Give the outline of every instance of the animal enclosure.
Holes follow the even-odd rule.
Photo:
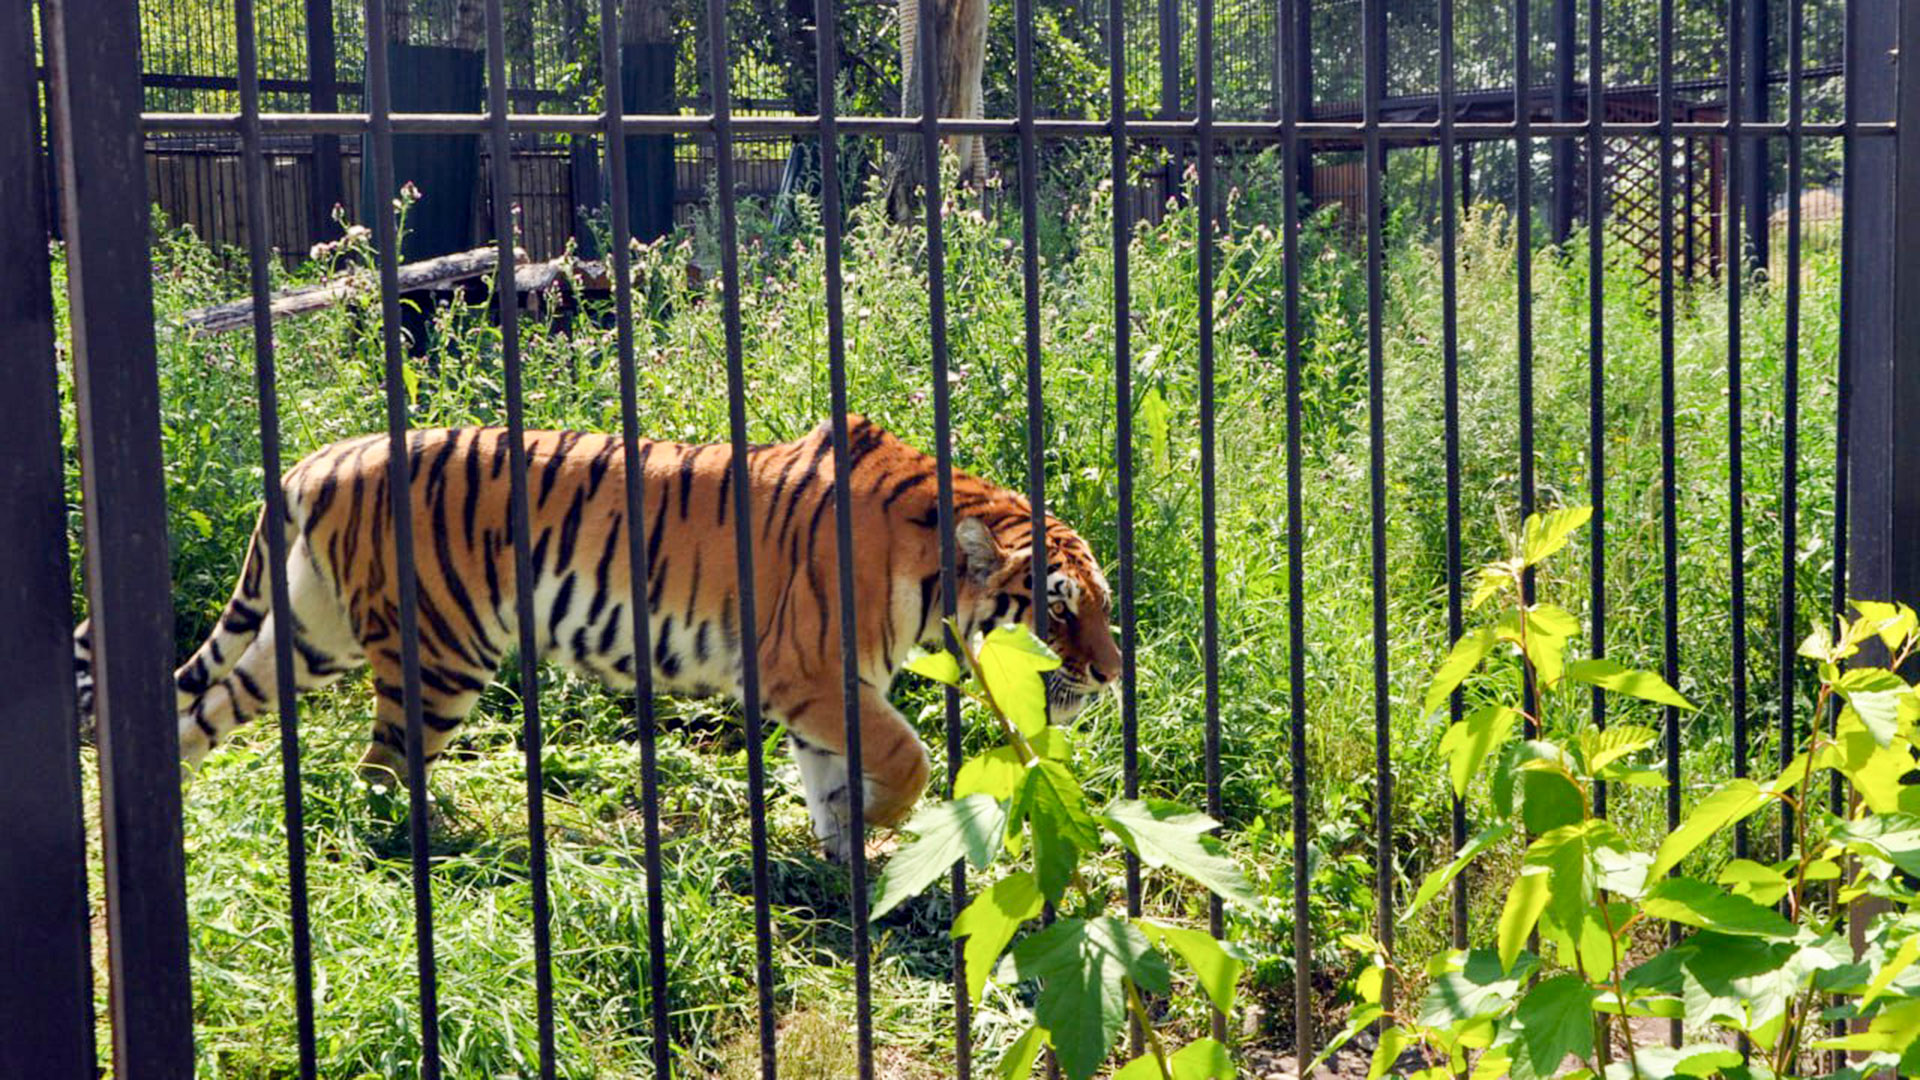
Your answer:
[[[916,912],[868,927],[870,850],[856,844],[844,877],[804,853],[756,694],[708,721],[737,732],[738,776],[697,773],[677,713],[642,689],[611,713],[635,757],[601,816],[584,811],[580,695],[525,657],[487,704],[519,727],[452,763],[513,794],[496,891],[449,923],[435,906],[482,877],[437,827],[417,737],[403,794],[370,793],[328,779],[329,744],[283,682],[276,717],[229,771],[181,790],[173,688],[178,611],[182,462],[162,449],[239,430],[249,453],[213,472],[277,521],[282,467],[350,417],[382,421],[404,491],[407,431],[457,417],[523,432],[534,416],[745,447],[829,422],[836,475],[845,470],[849,411],[884,412],[936,456],[944,597],[956,595],[954,467],[994,469],[1041,514],[1071,515],[1102,550],[1123,659],[1113,698],[1072,731],[1100,781],[1125,797],[1187,797],[1227,826],[1226,849],[1261,885],[1260,904],[1233,908],[1132,857],[1113,860],[1097,888],[1246,949],[1269,1019],[1239,1034],[1248,1069],[1326,1046],[1340,907],[1391,943],[1416,877],[1472,835],[1407,699],[1464,628],[1491,518],[1586,503],[1595,517],[1582,568],[1543,586],[1581,590],[1593,655],[1638,658],[1675,686],[1725,668],[1726,693],[1695,720],[1670,707],[1630,713],[1662,731],[1667,799],[1619,788],[1611,810],[1627,828],[1673,830],[1704,772],[1760,776],[1792,743],[1799,639],[1854,597],[1920,598],[1911,397],[1920,380],[1920,87],[1916,5],[1834,0],[1626,3],[1512,0],[1180,1],[997,7],[988,56],[1007,74],[981,118],[893,115],[877,90],[846,111],[837,0],[790,11],[817,67],[794,80],[741,41],[767,11],[717,0],[682,13],[673,89],[657,112],[605,107],[559,73],[589,66],[601,91],[624,83],[620,4],[569,14],[484,0],[484,111],[396,109],[383,0],[301,24],[290,4],[235,0],[218,49],[159,36],[173,1],[43,0],[6,6],[0,38],[0,259],[10,270],[0,323],[23,379],[7,400],[0,570],[18,627],[1,653],[0,810],[16,838],[0,849],[0,1016],[37,1018],[0,1040],[0,1074],[153,1076],[483,1072],[461,1054],[519,1018],[525,1035],[496,1068],[528,1075],[767,1075],[806,1013],[800,970],[840,994],[855,1075],[990,1075],[1031,1003],[1010,987],[977,1012],[952,920],[986,882],[960,863]],[[476,172],[469,215],[501,279],[564,252],[598,213],[609,294],[564,327],[502,289],[404,325],[398,145],[424,137],[468,139]],[[368,276],[367,299],[311,333],[270,310],[334,205],[381,207],[342,272]],[[958,192],[931,170],[911,221],[886,223],[854,158],[909,139],[931,160],[952,134],[985,136],[997,180]],[[279,840],[272,948],[195,897],[262,867],[206,868],[214,824]],[[243,247],[252,345],[212,344],[186,324],[202,265],[174,249],[207,240]],[[308,882],[374,878],[408,900],[404,935],[329,951],[346,912]],[[642,237],[628,176],[641,137],[669,139],[678,226]],[[972,736],[958,694],[922,689],[911,700],[949,786]],[[265,1048],[208,1018],[210,994],[279,994],[290,1017]],[[73,676],[76,579],[94,630],[97,737],[83,746]],[[1085,43],[1096,99],[1040,102],[1039,73]],[[203,919],[271,972],[233,993],[194,930]],[[739,859],[709,867],[671,855],[716,819],[738,819]],[[1462,945],[1489,903],[1455,877],[1438,935]],[[360,1016],[329,1011],[366,967],[403,972]],[[417,620],[399,623],[410,731],[422,732]],[[683,918],[725,892],[745,914],[726,941]],[[431,537],[398,530],[400,592],[411,604]],[[342,1050],[359,1024],[407,1034],[377,1063]],[[525,1000],[468,995],[476,969],[513,969]],[[255,816],[219,823],[204,805],[244,779]],[[1220,1036],[1199,993],[1152,1008]],[[516,947],[458,948],[510,907]],[[375,797],[403,828],[335,830]],[[834,935],[792,945],[789,896]],[[941,50],[932,3],[920,6],[921,73]],[[753,606],[755,544],[737,542],[738,595]],[[836,516],[839,566],[860,560],[866,540]],[[265,585],[287,611],[286,558],[275,551]],[[589,857],[557,853],[594,829],[616,837]],[[322,89],[309,76],[316,46],[342,58]],[[1357,552],[1310,593],[1317,560]],[[524,502],[529,464],[518,454],[507,472]],[[683,953],[720,967],[711,992]],[[618,931],[583,942],[566,921]],[[358,413],[330,398],[376,393]]]

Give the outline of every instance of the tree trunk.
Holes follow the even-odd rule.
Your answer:
[[[983,114],[983,67],[988,18],[987,0],[928,0],[936,4],[938,59],[935,115],[944,118],[980,118]],[[923,186],[925,177],[924,144],[920,137],[911,134],[900,136],[888,171],[887,198],[890,215],[896,220],[905,220],[913,211],[918,187]],[[922,75],[919,63],[920,0],[900,0],[898,12],[902,65],[902,116],[911,117],[922,114]],[[988,173],[984,138],[964,134],[946,140],[960,162],[959,182],[969,186],[981,184]]]

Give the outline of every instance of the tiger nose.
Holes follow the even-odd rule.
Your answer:
[[[1113,673],[1097,665],[1090,665],[1087,672],[1095,682],[1104,686],[1113,680]]]

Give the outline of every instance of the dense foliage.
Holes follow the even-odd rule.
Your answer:
[[[1518,864],[1481,877],[1504,897],[1492,938],[1471,948],[1421,955],[1357,935],[1356,943],[1374,958],[1355,983],[1361,998],[1345,1034],[1384,1019],[1370,1074],[1438,1080],[1459,1075],[1665,1080],[1670,1077],[1859,1077],[1880,1069],[1920,1072],[1920,891],[1920,789],[1911,784],[1920,696],[1898,672],[1920,646],[1920,624],[1907,606],[1861,601],[1852,619],[1816,618],[1798,653],[1818,665],[1819,687],[1782,768],[1717,784],[1657,843],[1633,840],[1600,812],[1609,787],[1627,797],[1671,782],[1659,763],[1646,760],[1662,737],[1651,725],[1594,723],[1588,700],[1636,698],[1681,711],[1694,708],[1659,676],[1608,659],[1567,657],[1581,621],[1565,608],[1530,596],[1527,581],[1590,517],[1587,507],[1529,517],[1515,555],[1482,568],[1471,606],[1494,602],[1491,620],[1459,638],[1426,691],[1423,708],[1436,713],[1472,679],[1471,710],[1451,725],[1442,744],[1456,796],[1487,795],[1472,800],[1485,828],[1421,886],[1409,915],[1498,848],[1523,847]],[[1777,808],[1784,833],[1771,859],[1747,845],[1750,819]],[[1431,978],[1424,997],[1395,1000],[1389,986],[1415,966]],[[1710,839],[1733,833],[1736,858],[1695,858]],[[1674,1043],[1633,1023],[1635,1017],[1673,1020]],[[1419,1051],[1425,1067],[1407,1068],[1400,1056]],[[1851,1062],[1819,1051],[1854,1051]]]

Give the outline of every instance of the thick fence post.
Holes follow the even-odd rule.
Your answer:
[[[477,5],[455,5],[451,13],[423,0],[393,0],[382,40],[391,74],[393,111],[403,113],[476,113],[482,100],[484,70]],[[400,254],[402,261],[415,261],[465,250],[472,247],[479,176],[479,135],[406,135],[395,138],[394,165],[397,184],[413,184],[422,197],[407,213]],[[373,154],[362,151],[361,223],[373,227],[375,215],[395,212],[373,176]],[[408,324],[417,334],[420,320],[412,318]]]
[[[0,651],[0,684],[9,688],[0,705],[0,820],[7,823],[7,841],[0,844],[0,957],[0,1016],[14,1018],[0,1042],[0,1076],[78,1078],[95,1075],[88,908],[74,688],[69,640],[72,618],[47,239],[49,232],[30,3],[14,3],[0,10],[0,204],[14,209],[0,228],[0,264],[9,267],[9,288],[0,289],[0,341],[9,342],[12,389],[0,399],[0,526],[0,603],[8,613],[10,647]]]
[[[1849,500],[1849,595],[1854,598],[1900,600],[1920,605],[1920,427],[1913,422],[1920,414],[1920,77],[1900,78],[1899,59],[1920,50],[1920,6],[1858,2],[1848,5],[1850,92],[1856,121],[1898,123],[1894,137],[1853,137],[1851,150],[1852,186],[1845,263],[1845,304],[1849,322],[1847,368],[1851,381]]]
[[[305,0],[306,37],[309,89],[309,110],[314,113],[338,112],[337,74],[333,0]],[[333,209],[344,201],[339,137],[331,133],[313,136],[312,173],[309,203],[309,241],[316,244],[333,239],[336,230],[332,218]]]
[[[620,36],[622,82],[620,99],[627,114],[671,114],[677,110],[674,83],[676,49],[671,5],[657,0],[622,0]],[[628,202],[632,237],[650,243],[673,229],[673,207],[677,183],[673,135],[629,135],[623,139],[627,162],[625,198]],[[726,33],[724,26],[715,33]]]
[[[150,224],[139,121],[142,104],[138,11],[121,0],[49,0],[52,26],[47,45],[58,71],[53,102],[61,155],[73,361],[86,524],[87,570],[93,637],[115,1073],[122,1080],[192,1076],[192,1018],[186,930],[178,737],[171,672],[173,652],[167,529],[148,242]]]

